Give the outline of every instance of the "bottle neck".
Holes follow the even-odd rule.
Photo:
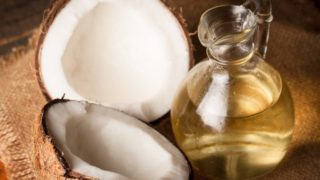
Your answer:
[[[224,5],[210,9],[203,14],[201,18],[200,23],[198,27],[198,34],[200,42],[203,46],[207,47],[207,53],[209,58],[215,60],[221,64],[237,64],[245,61],[249,59],[254,54],[255,50],[255,37],[257,26],[257,21],[255,14],[251,10],[246,8],[243,6],[228,5]]]
[[[254,28],[247,31],[239,33],[231,34],[222,37],[215,42],[209,46],[207,48],[207,55],[209,58],[214,60],[221,64],[230,65],[240,64],[251,59],[255,51],[254,35],[255,29],[256,28]]]
[[[248,55],[247,53],[246,55],[241,57],[241,58],[229,60],[221,59],[219,59],[212,55],[212,53],[211,53],[209,48],[207,48],[207,55],[209,59],[210,60],[215,62],[221,65],[227,66],[229,65],[233,66],[234,65],[239,65],[243,64],[247,62],[252,58],[255,53],[255,51],[251,51]]]

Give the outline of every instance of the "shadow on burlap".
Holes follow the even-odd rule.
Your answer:
[[[290,180],[311,179],[320,179],[320,93],[320,12],[312,5],[312,1],[288,0],[286,1],[274,1],[275,19],[272,25],[267,61],[271,63],[281,73],[291,89],[295,105],[296,121],[293,140],[290,150],[284,160],[276,170],[262,179]],[[42,179],[49,177],[55,180],[59,174],[46,174],[46,170],[55,169],[51,165],[55,164],[54,159],[48,159],[39,166],[39,159],[35,158],[36,150],[35,135],[41,110],[46,101],[41,92],[36,79],[33,60],[34,56],[34,42],[28,46],[18,49],[8,56],[0,59],[0,158],[4,163],[10,179]],[[204,0],[190,6],[191,0],[173,2],[178,6],[181,6],[189,27],[189,32],[194,32],[200,15],[205,9],[220,2]],[[173,139],[168,118],[164,119],[153,125],[170,139]],[[194,35],[193,40],[195,47],[195,56],[198,61],[204,57],[204,51]]]

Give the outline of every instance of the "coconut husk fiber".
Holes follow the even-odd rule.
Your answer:
[[[319,94],[320,80],[320,13],[311,0],[283,0],[281,1],[273,1],[275,18],[272,24],[267,61],[279,70],[291,90],[294,100],[296,120],[293,138],[289,151],[282,163],[271,173],[259,179],[292,180],[308,179],[313,180],[320,179],[320,98]],[[44,97],[38,84],[34,67],[35,49],[35,41],[33,38],[28,45],[24,47],[17,48],[10,54],[0,59],[0,158],[4,165],[7,176],[11,179],[62,179],[63,171],[54,157],[54,152],[45,151],[49,144],[36,136],[36,132],[39,127],[39,117],[43,106],[47,101]],[[237,2],[231,1],[200,0],[198,1],[188,0],[167,1],[180,8],[188,24],[188,32],[195,32],[200,15],[205,9],[223,2]],[[152,125],[171,140],[173,140],[168,116]],[[205,50],[200,46],[196,36],[192,36],[195,52],[195,58],[199,60],[205,57]],[[4,168],[0,165],[0,180]],[[204,180],[200,176],[193,179]]]

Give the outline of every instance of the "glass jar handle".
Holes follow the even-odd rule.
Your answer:
[[[256,46],[256,51],[260,53],[260,55],[264,58],[266,57],[267,49],[267,45],[269,37],[269,33],[270,25],[273,19],[272,10],[271,0],[246,0],[246,2],[242,5],[249,9],[256,14],[257,18],[258,28],[256,34],[255,42]]]

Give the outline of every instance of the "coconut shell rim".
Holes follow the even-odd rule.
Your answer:
[[[42,22],[40,26],[38,31],[35,36],[36,39],[34,64],[36,77],[38,84],[44,97],[48,101],[55,99],[56,98],[51,97],[47,90],[42,78],[41,63],[41,54],[44,40],[48,32],[48,31],[54,20],[59,13],[67,4],[71,0],[51,0],[49,7],[45,10]],[[169,3],[165,0],[160,0],[168,9],[173,15],[178,22],[180,28],[184,35],[186,41],[189,53],[189,70],[195,65],[195,61],[193,53],[194,49],[190,33],[187,30],[188,25],[184,17],[183,18],[182,10],[177,10],[176,8],[170,7]],[[167,114],[167,113],[162,116],[154,121],[156,121],[160,119]]]
[[[63,151],[60,150],[55,144],[53,140],[54,139],[50,133],[50,131],[47,126],[46,123],[46,115],[49,109],[54,105],[60,103],[66,103],[70,101],[72,101],[71,100],[60,98],[62,99],[55,99],[51,101],[50,101],[43,107],[40,118],[40,123],[41,123],[40,127],[40,131],[43,139],[48,141],[51,144],[55,154],[56,158],[61,166],[65,172],[64,171],[63,177],[73,179],[92,180],[96,179],[95,178],[87,176],[83,174],[73,171],[65,157]]]
[[[52,136],[46,124],[46,115],[49,109],[53,106],[59,103],[67,103],[72,101],[77,102],[82,102],[96,105],[104,107],[106,106],[103,106],[95,103],[91,103],[87,101],[82,101],[66,99],[60,98],[62,99],[55,99],[48,102],[43,108],[41,113],[40,120],[41,125],[40,126],[40,135],[42,135],[42,139],[47,141],[51,144],[55,154],[57,160],[64,170],[65,172],[63,176],[66,178],[77,179],[91,180],[95,178],[73,171],[65,157],[63,151],[58,148],[55,144]],[[186,165],[189,180],[193,175],[193,172],[191,168],[191,163],[183,152],[178,146],[173,143],[162,134],[158,131],[156,130],[152,127],[146,122],[138,120],[140,122],[144,124],[153,130],[159,135],[162,137],[175,148],[176,148],[185,160],[187,164]],[[160,138],[160,140],[154,137],[157,135],[152,134],[148,134],[161,146],[163,146]],[[107,108],[116,111],[120,112],[128,116],[131,116],[126,113],[127,112],[120,111],[114,108],[110,107],[106,107]],[[169,149],[163,148],[169,153],[173,155],[175,154]],[[166,179],[167,175],[163,177]]]
[[[35,46],[35,57],[33,61],[35,69],[36,78],[42,94],[45,98],[48,103],[44,107],[40,116],[41,120],[40,129],[43,140],[48,140],[53,147],[56,157],[65,172],[63,176],[66,178],[79,179],[95,179],[76,172],[72,171],[69,164],[63,155],[63,152],[58,149],[54,143],[49,131],[46,125],[45,120],[45,114],[51,106],[57,103],[64,103],[70,101],[65,99],[55,99],[50,96],[46,88],[42,79],[41,68],[41,54],[43,46],[43,43],[48,31],[54,20],[59,13],[67,4],[71,0],[51,0],[49,7],[45,10],[42,22],[39,28],[34,36]],[[179,11],[175,8],[170,7],[169,3],[164,0],[160,0],[168,9],[173,15],[178,22],[180,26],[179,26],[184,35],[184,38],[186,41],[189,53],[189,70],[194,66],[195,60],[193,54],[194,49],[190,35],[187,29],[187,24],[185,19],[182,14],[181,10]],[[168,115],[168,112],[162,116],[154,121],[152,122],[158,122],[158,120]],[[188,163],[189,173],[189,178],[191,173],[189,161],[186,159]],[[174,145],[177,148],[181,151],[178,147]],[[148,123],[142,122],[144,123],[148,125]],[[182,155],[186,158],[184,154]]]

